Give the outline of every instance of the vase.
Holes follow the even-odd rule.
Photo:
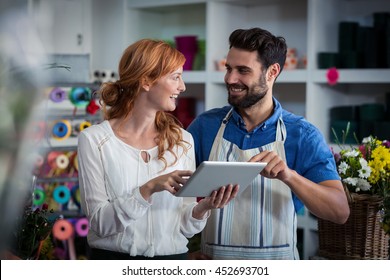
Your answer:
[[[389,259],[389,237],[382,228],[381,221],[380,207],[383,201],[381,197],[374,195],[351,193],[347,193],[350,210],[350,215],[346,223],[341,225],[320,219],[318,219],[319,256],[329,259],[360,259],[364,260],[373,259]]]
[[[192,70],[193,68],[193,63],[198,50],[198,47],[197,36],[193,35],[184,35],[182,36],[176,36],[175,39],[176,48],[181,52],[183,53],[186,59],[185,63],[183,67],[183,70]]]

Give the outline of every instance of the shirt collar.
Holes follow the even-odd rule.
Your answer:
[[[256,132],[258,129],[262,129],[263,131],[269,127],[273,126],[271,125],[276,125],[278,120],[282,113],[282,108],[280,103],[273,97],[274,111],[270,118],[269,118],[264,122],[258,125],[252,132]],[[237,125],[240,129],[245,130],[246,130],[246,127],[244,121],[240,115],[239,114],[236,108],[234,108],[232,114],[232,119]]]

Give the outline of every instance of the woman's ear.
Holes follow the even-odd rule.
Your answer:
[[[142,87],[145,91],[149,91],[150,89],[150,83],[146,80],[148,79],[143,79],[142,83]]]

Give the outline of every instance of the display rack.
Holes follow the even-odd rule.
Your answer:
[[[34,153],[36,165],[33,171],[35,178],[33,188],[33,207],[38,208],[45,204],[54,211],[53,216],[59,218],[54,224],[51,238],[54,252],[51,253],[55,259],[89,259],[89,249],[86,239],[88,231],[88,221],[82,212],[80,205],[77,152],[77,137],[79,132],[91,125],[101,121],[100,111],[94,114],[87,113],[86,107],[93,103],[97,106],[96,101],[93,95],[96,85],[79,83],[69,84],[63,84],[46,88],[42,101],[37,108],[36,139],[39,139],[39,147]]]

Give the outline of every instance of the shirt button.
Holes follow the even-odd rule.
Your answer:
[[[250,138],[250,135],[248,134],[247,133],[246,138]]]
[[[268,127],[265,125],[261,128],[262,130],[263,131]]]

